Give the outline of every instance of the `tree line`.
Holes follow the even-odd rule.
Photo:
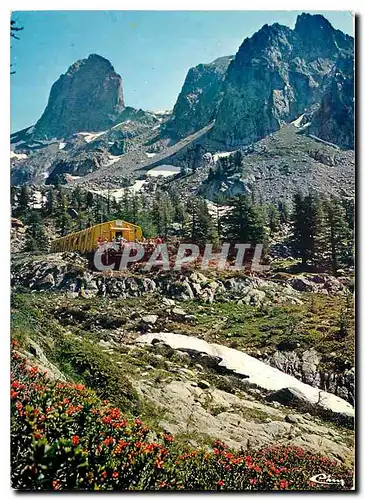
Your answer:
[[[213,204],[197,197],[192,197],[184,201],[174,189],[167,192],[158,189],[154,195],[135,193],[126,187],[121,201],[116,201],[108,190],[104,196],[77,187],[71,190],[62,186],[44,188],[39,207],[33,209],[35,202],[28,187],[23,185],[20,190],[12,187],[12,204],[15,216],[19,216],[29,227],[27,234],[27,250],[45,250],[48,244],[43,222],[51,220],[57,236],[61,236],[113,219],[123,219],[141,226],[145,237],[176,236],[185,241],[190,241],[200,245],[211,242],[217,249],[223,242],[238,243],[263,244],[265,252],[285,227],[286,238],[293,255],[300,260],[303,268],[330,269],[335,274],[339,268],[353,265],[354,239],[354,199],[314,194],[304,195],[297,193],[292,202],[264,203],[255,202],[249,195],[238,195],[229,199],[217,199]]]

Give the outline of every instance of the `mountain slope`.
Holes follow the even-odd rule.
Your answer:
[[[187,74],[186,78],[173,110],[173,129],[179,137],[184,137],[193,133],[210,123],[214,118],[222,97],[222,85],[228,66],[233,58],[233,56],[221,57],[208,64],[201,64],[190,69]]]

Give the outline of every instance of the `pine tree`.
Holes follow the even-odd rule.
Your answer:
[[[219,240],[221,240],[223,235],[223,231],[222,220],[223,219],[221,207],[224,205],[224,197],[221,195],[219,195],[215,197],[215,203],[216,219],[217,235]]]
[[[19,196],[18,209],[19,214],[24,215],[29,209],[31,201],[31,197],[30,197],[28,189],[26,185],[22,185],[21,188]]]
[[[62,236],[72,232],[73,226],[73,222],[71,217],[68,212],[69,208],[69,201],[67,196],[63,189],[60,187],[57,194],[57,204],[55,212],[55,221],[57,229],[59,230]]]
[[[325,219],[323,205],[323,201],[320,197],[310,194],[304,197],[298,192],[294,197],[294,207],[292,215],[293,226],[292,247],[297,256],[301,258],[303,266],[312,265],[324,265],[326,252],[328,246],[325,231]]]
[[[16,200],[17,196],[17,188],[15,186],[11,186],[11,194],[10,199],[11,203],[11,207],[12,209],[15,205]]]
[[[88,191],[86,195],[86,207],[87,209],[91,209],[93,207],[94,201],[94,196],[92,192]]]
[[[223,221],[225,229],[225,235],[224,233],[225,240],[234,243],[248,243],[250,238],[249,227],[249,213],[251,204],[248,198],[243,195],[239,195],[228,201],[228,205],[230,206],[230,212],[224,217]]]
[[[48,190],[47,194],[47,198],[45,206],[45,210],[46,214],[52,216],[54,212],[55,206],[55,200],[54,191],[52,187],[51,186]]]
[[[152,220],[153,224],[156,228],[159,235],[163,236],[167,235],[171,226],[173,219],[174,212],[172,204],[167,194],[159,192],[157,192],[152,208]]]
[[[293,222],[293,227],[292,246],[295,253],[302,261],[302,265],[306,266],[313,257],[314,253],[314,235],[315,227],[309,223],[312,217],[313,207],[311,198],[306,197],[306,200],[301,193],[296,193],[294,197],[293,204],[294,204],[292,216]],[[309,202],[312,206],[307,206]]]
[[[277,208],[274,204],[270,204],[268,208],[268,221],[270,233],[270,237],[271,236],[277,232],[279,228],[280,224],[280,214]]]
[[[189,207],[189,212],[191,216],[190,235],[189,235],[192,242],[202,246],[207,243],[218,244],[218,236],[216,227],[211,215],[210,215],[206,201],[198,199],[190,200]]]
[[[343,205],[339,199],[332,196],[329,199],[325,200],[324,205],[326,220],[327,235],[330,257],[330,266],[334,275],[340,267],[346,263],[348,255],[349,241],[350,232],[346,217],[346,211]]]
[[[265,212],[264,207],[252,203],[248,197],[244,195],[239,195],[228,201],[230,208],[230,212],[224,217],[223,221],[225,228],[225,240],[235,243],[266,244],[267,236],[265,226]]]
[[[353,198],[343,198],[342,203],[345,209],[346,215],[346,222],[348,229],[347,247],[346,256],[346,264],[352,266],[354,263],[354,256],[355,234],[355,207]]]
[[[48,246],[48,239],[45,232],[43,225],[43,220],[41,214],[38,210],[31,210],[26,217],[25,222],[27,226],[25,246],[25,251],[35,251],[46,250]]]
[[[73,208],[74,208],[78,211],[80,211],[82,209],[84,202],[84,197],[81,189],[80,186],[77,185],[72,194]]]
[[[289,222],[290,222],[290,210],[288,202],[287,202],[284,200],[280,200],[278,203],[278,209],[279,213],[280,221],[281,224],[285,224]]]

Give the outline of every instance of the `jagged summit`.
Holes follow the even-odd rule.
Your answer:
[[[349,52],[353,51],[353,46],[354,38],[338,30],[337,31],[323,15],[313,15],[305,13],[298,16],[294,30],[295,34],[299,37],[302,44],[313,58],[318,57],[332,57],[342,51]]]
[[[297,16],[296,22],[294,30],[299,33],[306,34],[308,35],[308,29],[323,29],[329,31],[333,29],[331,24],[323,15],[319,14],[311,14],[302,12],[304,13]]]
[[[69,67],[65,74],[61,75],[52,87],[47,106],[42,116],[35,126],[33,134],[35,138],[42,138],[49,139],[55,137],[61,138],[69,136],[76,132],[83,131],[99,131],[109,128],[114,122],[125,107],[123,98],[122,79],[120,75],[116,73],[110,62],[102,56],[92,53],[88,58],[77,61]]]
[[[282,124],[293,120],[316,104],[321,102],[329,87],[334,74],[342,72],[343,64],[336,66],[343,57],[353,61],[353,38],[336,29],[321,15],[300,14],[294,30],[276,23],[270,26],[266,25],[251,37],[244,40],[227,71],[222,90],[224,95],[217,110],[216,120],[212,133],[213,138],[229,147],[254,142],[279,129]]]
[[[66,73],[66,75],[71,75],[80,69],[81,66],[86,65],[91,65],[89,64],[95,65],[95,64],[100,66],[100,67],[104,66],[106,70],[113,71],[114,71],[114,68],[109,60],[97,54],[90,54],[87,58],[78,60],[71,65],[68,69]]]
[[[113,169],[123,178],[143,166],[179,162],[188,171],[199,164],[210,161],[208,153],[232,151],[256,143],[297,120],[294,133],[309,135],[345,149],[354,149],[354,39],[335,28],[321,15],[300,14],[294,29],[277,23],[265,25],[252,36],[243,40],[235,56],[220,57],[209,63],[200,64],[189,69],[172,113],[153,113],[124,106],[121,78],[107,59],[95,53],[72,64],[53,85],[45,112],[37,124],[12,135],[12,178],[14,184],[37,180],[51,182],[54,175],[89,176],[99,179],[99,169],[104,168],[106,173]],[[190,177],[186,185],[196,182]]]

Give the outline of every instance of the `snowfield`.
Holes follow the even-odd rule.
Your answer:
[[[102,135],[106,133],[106,131],[102,131],[102,132],[95,133],[85,132],[80,132],[76,135],[80,135],[84,137],[85,141],[89,143]]]
[[[234,153],[236,151],[231,151],[229,152],[221,152],[213,154],[213,158],[214,162],[217,162],[218,159],[223,157],[227,157]]]
[[[148,176],[155,177],[161,176],[166,177],[170,176],[175,175],[180,172],[181,168],[176,166],[170,165],[160,165],[148,171],[147,174]]]
[[[14,151],[10,151],[10,158],[23,159],[27,158],[27,155],[26,154],[16,153]]]
[[[263,362],[241,351],[217,344],[211,344],[199,338],[166,332],[160,333],[150,333],[142,335],[137,339],[138,343],[151,344],[155,338],[164,342],[174,349],[185,349],[202,353],[221,358],[219,365],[220,366],[240,375],[246,376],[249,383],[266,390],[274,391],[286,388],[295,388],[305,395],[306,399],[313,404],[317,404],[322,407],[338,413],[342,413],[350,416],[354,416],[354,409],[350,403],[333,394],[311,386],[302,382],[294,377],[266,364]]]

